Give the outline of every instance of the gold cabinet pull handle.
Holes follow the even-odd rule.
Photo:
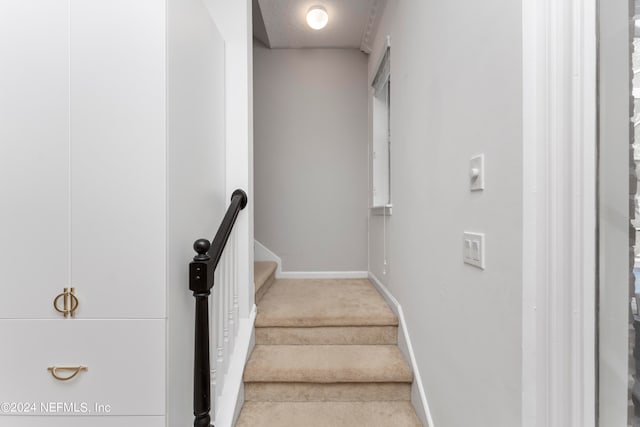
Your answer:
[[[64,315],[65,319],[68,315],[75,316],[75,312],[78,307],[79,303],[78,299],[75,295],[75,288],[64,288],[63,292],[56,296],[53,302],[54,309]],[[64,307],[60,308],[60,302],[61,298],[63,306]]]
[[[75,316],[75,312],[79,304],[79,302],[77,298],[74,293],[74,288],[71,288],[70,295],[69,293],[70,299],[70,307],[69,312],[70,310],[70,314],[73,318]]]
[[[61,313],[66,317],[68,314],[68,310],[66,306],[67,304],[66,291],[66,287],[64,292],[56,296],[54,300],[53,305],[55,310]],[[65,305],[63,309],[58,308],[58,303],[60,299],[60,298],[64,298],[64,303]]]
[[[72,379],[78,375],[82,371],[87,371],[88,367],[84,366],[68,367],[63,367],[51,366],[53,367],[48,367],[48,371],[50,371],[52,376],[57,380],[62,381],[67,381]],[[60,372],[66,372],[71,374],[64,376],[59,375]]]

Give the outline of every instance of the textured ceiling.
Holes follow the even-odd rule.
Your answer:
[[[257,0],[268,38],[268,46],[272,48],[358,48],[369,53],[369,47],[379,21],[386,0]],[[329,15],[328,25],[322,30],[312,30],[306,23],[306,13],[314,5],[321,5],[326,9]]]

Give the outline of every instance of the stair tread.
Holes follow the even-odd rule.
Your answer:
[[[272,274],[276,271],[277,267],[277,263],[269,261],[258,261],[254,263],[254,275],[255,291],[257,292],[267,281]]]
[[[402,382],[411,383],[413,378],[412,372],[396,345],[256,345],[252,354],[245,367],[244,382],[278,382],[323,383]]]
[[[249,426],[254,427],[297,427],[301,426],[310,427],[355,427],[359,426],[374,427],[386,427],[390,426],[405,427],[417,427],[422,426],[410,402],[402,401],[376,401],[374,402],[245,402],[236,426],[241,427]]]
[[[398,326],[398,320],[374,286],[366,279],[278,279],[267,292],[259,303],[255,327],[303,327],[326,326]]]

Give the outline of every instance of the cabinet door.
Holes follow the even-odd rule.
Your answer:
[[[0,258],[1,318],[50,317],[57,316],[52,304],[54,296],[69,285],[69,29],[69,0],[2,0],[0,5]]]
[[[165,0],[71,0],[71,224],[71,279],[80,302],[77,318],[162,318],[165,313],[166,229],[165,80]]]
[[[47,416],[39,417],[21,417],[12,416],[8,417],[0,417],[0,427],[165,427],[165,417],[142,417],[138,416],[128,417],[100,417],[100,416],[88,418],[84,417]]]
[[[0,320],[0,333],[3,338],[3,349],[0,353],[0,405],[13,402],[35,404],[27,409],[0,406],[0,422],[3,416],[134,416],[165,416],[165,320]],[[87,367],[67,381],[54,378],[54,373],[61,379],[70,377],[74,372],[63,368]],[[58,368],[53,374],[48,368]]]

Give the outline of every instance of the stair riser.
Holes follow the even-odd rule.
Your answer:
[[[370,401],[409,401],[411,397],[411,384],[407,383],[355,383],[333,384],[285,383],[245,383],[245,401],[282,402],[339,401],[361,402]]]
[[[306,328],[284,327],[268,327],[255,329],[257,344],[278,345],[393,345],[397,344],[397,327],[393,326],[374,326],[366,327],[310,327]]]
[[[269,276],[261,287],[256,291],[255,296],[255,300],[256,304],[260,301],[273,284],[275,281],[275,272]]]
[[[423,425],[417,417],[411,403],[406,401],[384,402],[378,401],[374,402],[246,402],[235,427],[378,427],[422,427]]]

